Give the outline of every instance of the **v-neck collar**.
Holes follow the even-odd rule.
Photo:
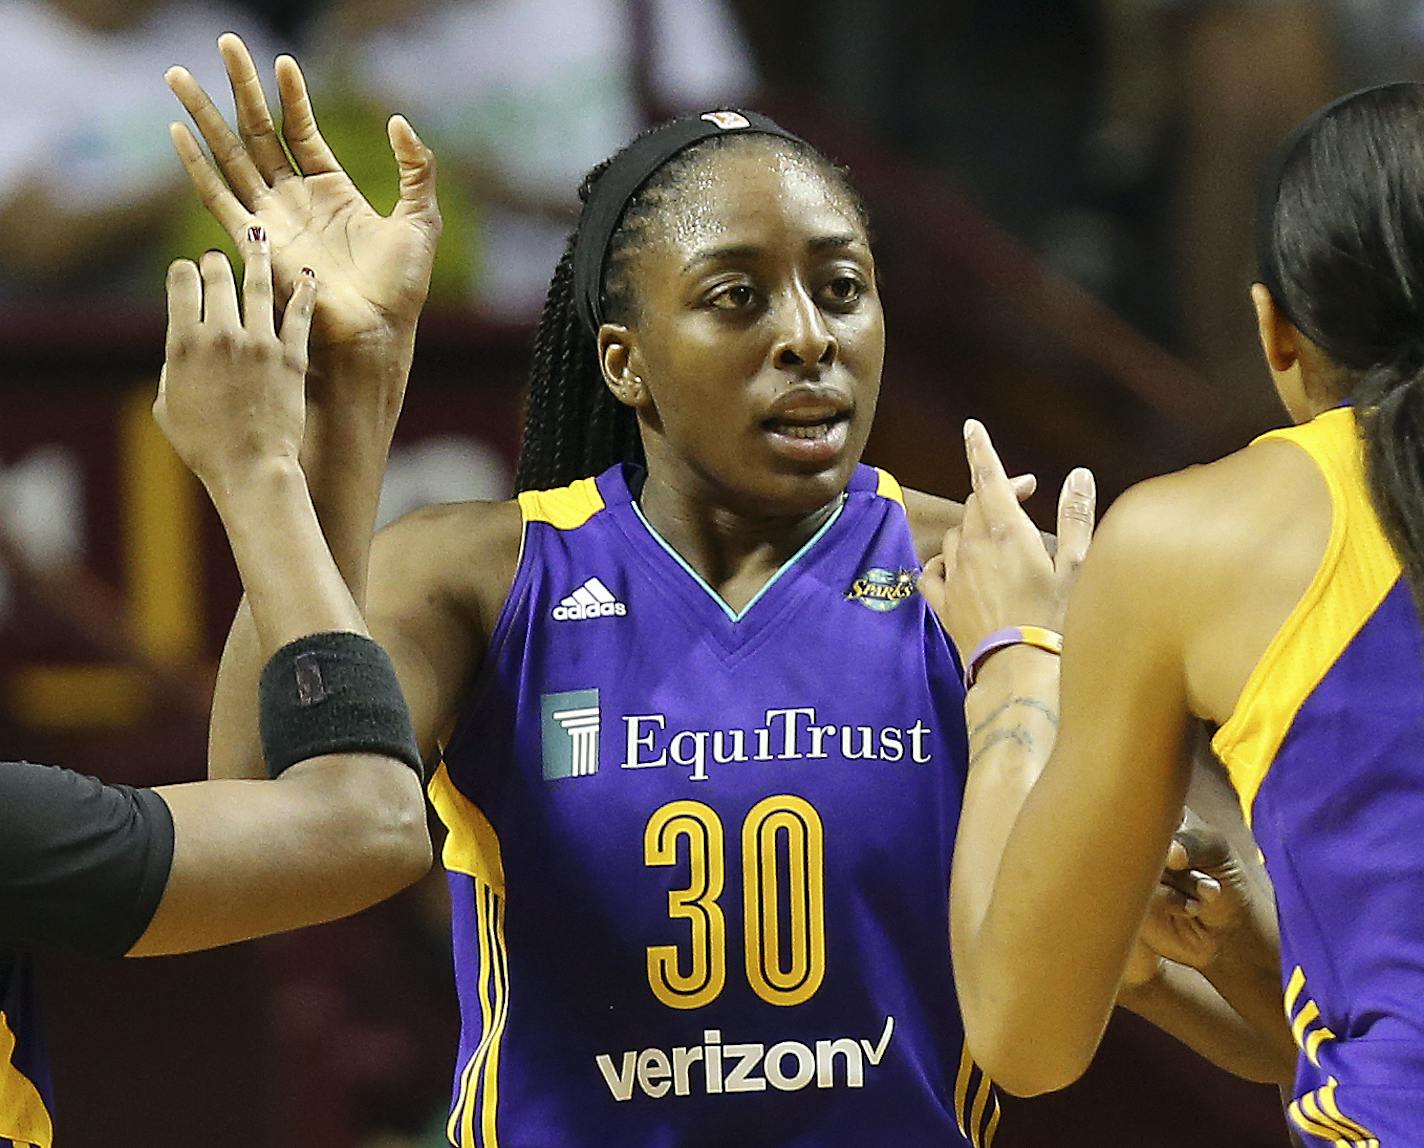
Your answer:
[[[725,600],[656,529],[646,517],[637,501],[633,500],[630,504],[639,521],[648,534],[703,591],[733,624],[740,623],[750,612],[787,573],[794,568],[833,526],[845,509],[846,496],[843,492],[837,505],[827,519],[804,544],[775,571],[740,611],[734,610]]]
[[[808,541],[774,573],[742,610],[735,612],[648,522],[633,498],[637,477],[632,468],[614,466],[597,478],[599,491],[612,523],[623,537],[634,563],[642,570],[648,590],[664,597],[673,607],[672,615],[690,639],[710,643],[730,665],[754,653],[764,642],[782,633],[811,597],[829,581],[838,583],[839,573],[829,574],[828,568],[861,519],[857,510],[870,504],[854,497],[858,492],[875,490],[877,474],[872,467],[858,466],[839,505]]]

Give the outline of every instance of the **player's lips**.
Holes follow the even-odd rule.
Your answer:
[[[818,386],[797,387],[779,397],[760,424],[774,452],[798,462],[826,464],[834,460],[845,448],[850,420],[854,410],[854,400],[836,388]]]

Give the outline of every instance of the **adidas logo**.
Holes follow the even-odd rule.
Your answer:
[[[555,620],[589,620],[601,617],[624,616],[628,611],[627,606],[616,598],[596,576],[587,580],[553,608],[552,615]]]

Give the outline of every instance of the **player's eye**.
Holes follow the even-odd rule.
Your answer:
[[[730,311],[747,309],[756,303],[756,291],[748,284],[730,284],[715,291],[709,298],[711,305],[717,309]]]

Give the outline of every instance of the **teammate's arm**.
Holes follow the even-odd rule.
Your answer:
[[[274,330],[269,245],[256,227],[245,238],[244,307],[239,311],[230,265],[219,252],[205,255],[200,268],[181,260],[170,269],[168,350],[154,415],[175,449],[208,490],[225,528],[250,604],[258,651],[272,666],[264,680],[264,747],[276,781],[211,781],[156,789],[172,818],[172,862],[156,912],[131,951],[142,955],[199,948],[343,916],[398,890],[425,872],[430,860],[418,759],[408,713],[385,657],[369,639],[364,621],[326,546],[298,460],[305,420],[304,381],[307,333],[316,293],[315,277],[306,274],[288,301],[280,332]],[[289,746],[297,746],[306,760],[282,759]],[[351,694],[361,710],[354,714],[345,699]]]
[[[1250,869],[1222,832],[1189,812],[1169,851],[1167,866],[1151,901],[1118,996],[1118,1003],[1157,1025],[1221,1068],[1248,1079],[1278,1083],[1291,1079],[1295,1066],[1295,1047],[1280,1004],[1280,954],[1273,907],[1263,876]]]
[[[313,268],[323,283],[311,337],[307,426],[300,459],[332,555],[358,605],[364,608],[373,524],[387,457],[409,376],[418,318],[426,293],[441,221],[436,203],[434,157],[400,116],[388,123],[389,142],[400,173],[400,197],[389,217],[376,213],[347,176],[319,131],[300,68],[290,56],[279,57],[275,71],[282,112],[279,136],[250,55],[240,38],[228,33],[218,40],[238,113],[235,131],[186,68],[171,68],[166,78],[215,158],[208,160],[190,129],[174,124],[171,134],[180,159],[204,205],[235,240],[258,223],[272,236],[277,295],[283,299],[299,280],[303,268]],[[255,707],[255,686],[261,663],[246,602],[233,622],[220,666],[210,727],[209,777],[262,777]],[[417,695],[419,681],[405,680],[408,697],[419,714],[430,708]],[[391,649],[405,681],[402,655]]]
[[[956,980],[971,1050],[987,1072],[1012,1093],[1032,1094],[1064,1087],[1084,1072],[1101,1039],[1149,898],[1157,883],[1184,800],[1190,769],[1187,706],[1175,612],[1181,600],[1173,579],[1182,557],[1154,544],[1164,533],[1164,511],[1128,494],[1110,514],[1078,580],[1064,626],[1070,669],[1062,685],[1064,723],[1059,729],[1058,658],[1023,645],[999,652],[986,662],[965,706],[971,732],[971,764],[951,879],[951,934]],[[1003,625],[1055,625],[1073,566],[1083,558],[1091,522],[1091,488],[1067,488],[1060,509],[1058,557],[1050,560],[1021,510],[982,426],[967,435],[974,488],[957,541],[945,547],[954,587],[927,573],[925,590],[963,652]],[[1077,894],[1088,886],[1097,891],[1087,906]]]

